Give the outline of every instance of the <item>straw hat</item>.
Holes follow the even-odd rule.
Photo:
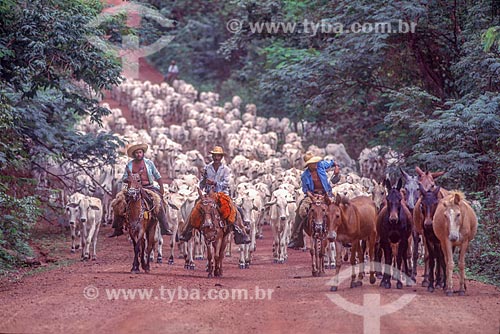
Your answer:
[[[316,163],[324,159],[318,156],[314,156],[314,155],[311,151],[307,151],[303,158],[304,162],[305,160],[305,165],[303,166],[307,167],[307,166],[312,163]]]
[[[215,146],[212,151],[209,152],[212,154],[217,154],[224,155],[224,153],[223,148],[219,146]]]
[[[127,150],[127,155],[132,158],[133,158],[133,153],[137,150],[141,149],[145,152],[144,153],[148,150],[148,145],[146,144],[140,143],[142,144],[137,144],[130,146]]]

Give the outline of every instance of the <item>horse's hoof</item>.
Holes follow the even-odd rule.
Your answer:
[[[279,259],[278,264],[284,264],[285,260],[280,260]]]
[[[459,290],[458,293],[459,296],[465,296],[465,291],[463,290]]]
[[[312,273],[313,278],[314,277],[318,277],[319,275],[319,273],[314,271]]]
[[[76,251],[75,249],[71,249],[71,251],[69,251],[73,254],[77,252]]]
[[[355,283],[355,287],[361,287],[363,285],[362,281],[358,281]]]
[[[422,282],[422,287],[428,287],[429,285],[429,281],[425,280]]]
[[[133,269],[132,268],[131,273],[138,274],[140,273],[140,270],[138,269]]]
[[[156,262],[159,264],[162,264],[163,262],[162,258],[158,257]]]
[[[336,292],[338,289],[338,287],[336,286],[331,286],[330,291],[332,292]]]
[[[427,288],[428,292],[432,292],[430,293],[434,292],[435,288],[434,290],[434,286],[433,288],[430,284]]]
[[[403,286],[402,282],[400,282],[398,281],[396,285],[397,289],[402,289],[403,287]]]
[[[189,266],[190,271],[191,270],[194,270],[195,269],[195,265],[193,264]]]
[[[279,260],[275,259],[274,258],[273,263],[277,264],[279,262],[277,261]]]
[[[450,297],[453,296],[453,291],[449,290],[446,291],[446,296]]]
[[[443,284],[441,282],[437,282],[439,283],[436,283],[435,287],[437,288],[435,289],[443,288]]]
[[[390,289],[391,288],[391,284],[390,281],[386,281],[388,282],[385,282],[383,286],[384,286],[385,289]]]
[[[245,269],[249,269],[250,268],[250,264],[248,263],[245,264]]]
[[[370,284],[375,284],[376,280],[375,276],[371,275],[369,280]]]
[[[96,256],[92,256],[92,261],[97,261],[97,257]]]
[[[210,272],[208,275],[208,278],[212,278],[213,276]]]
[[[245,264],[241,263],[239,265],[239,269],[245,269]]]
[[[76,245],[75,248],[77,251],[80,247],[80,245]]]

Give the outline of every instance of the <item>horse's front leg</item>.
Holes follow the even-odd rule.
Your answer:
[[[390,289],[391,287],[391,274],[390,272],[392,268],[392,248],[388,240],[380,240],[380,245],[383,250],[384,255],[385,263],[383,270],[383,277],[380,286],[385,287],[383,288]]]
[[[356,240],[358,239],[352,241],[351,254],[350,260],[351,268],[351,283],[350,287],[353,288],[357,287],[362,286],[362,284],[361,280],[356,281],[356,259],[359,253],[360,260],[358,272],[361,270],[361,253],[360,240]]]
[[[134,258],[132,267],[131,272],[134,273],[138,273],[140,272],[139,267],[139,261],[140,247],[140,243],[135,237],[131,236],[132,238],[133,245],[134,249]]]
[[[342,259],[341,248],[342,246],[340,242],[336,241],[335,242],[335,255],[336,261],[335,259],[336,265],[336,271],[334,276],[332,280],[333,281],[333,285],[331,286],[330,291],[334,292],[338,290],[339,278],[339,274],[342,263]]]
[[[208,278],[212,278],[214,273],[213,253],[213,246],[211,242],[207,242],[206,244],[207,252],[207,266]]]

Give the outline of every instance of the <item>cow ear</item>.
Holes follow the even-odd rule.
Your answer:
[[[90,205],[90,207],[91,209],[96,211],[100,211],[100,207],[99,207],[95,205]]]
[[[417,166],[416,165],[415,170],[419,176],[422,176],[426,174]]]
[[[436,195],[437,196],[438,195],[440,190],[440,186],[437,186],[433,192],[435,196]]]

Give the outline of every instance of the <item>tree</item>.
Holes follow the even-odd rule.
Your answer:
[[[59,163],[73,161],[83,168],[114,162],[117,147],[123,144],[118,138],[106,133],[96,135],[79,133],[74,128],[75,123],[88,115],[92,122],[99,123],[102,116],[108,114],[109,110],[99,107],[96,93],[120,82],[120,66],[116,59],[95,48],[88,40],[88,36],[102,35],[103,31],[92,28],[87,24],[103,9],[100,1],[64,0],[49,0],[11,1],[3,1],[0,8],[0,65],[0,169],[3,176],[0,180],[0,211],[2,223],[0,227],[0,259],[8,262],[27,252],[26,241],[29,228],[36,220],[40,212],[34,209],[40,206],[39,198],[47,201],[46,197],[37,196],[35,185],[31,180],[30,170],[32,165],[44,160],[51,159]]]

